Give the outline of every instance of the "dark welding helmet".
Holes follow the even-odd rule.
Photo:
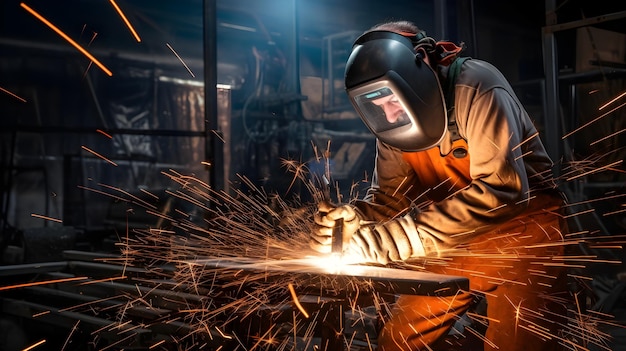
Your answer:
[[[443,138],[447,127],[447,115],[443,93],[435,72],[415,51],[410,38],[390,31],[371,31],[360,36],[355,42],[347,62],[345,74],[345,88],[354,107],[366,125],[377,138],[387,144],[405,151],[422,151],[438,145]]]

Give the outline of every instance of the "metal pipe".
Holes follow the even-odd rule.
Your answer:
[[[225,180],[222,166],[223,162],[223,150],[221,140],[215,133],[219,133],[218,124],[217,85],[217,10],[216,1],[210,0],[203,0],[203,49],[204,71],[205,131],[206,142],[205,145],[205,156],[209,173],[208,183],[214,189],[224,189]]]

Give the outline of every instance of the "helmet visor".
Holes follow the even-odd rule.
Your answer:
[[[383,86],[378,88],[374,88],[366,91],[355,96],[354,100],[362,116],[374,133],[379,133],[403,126],[411,123],[408,111],[397,93],[389,86]]]

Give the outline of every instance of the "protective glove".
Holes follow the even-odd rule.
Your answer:
[[[422,257],[426,255],[425,249],[414,222],[411,213],[403,217],[397,218],[383,223],[370,226],[363,226],[359,228],[357,232],[352,235],[351,240],[347,248],[346,253],[363,257],[368,262],[373,262],[385,265],[391,261],[402,261],[412,257]]]
[[[347,247],[353,235],[360,227],[362,218],[355,206],[346,204],[337,207],[323,200],[318,206],[318,211],[314,215],[315,227],[311,236],[310,247],[314,250],[321,253],[332,253],[332,241],[333,231],[338,219],[343,219],[342,228],[342,247]]]

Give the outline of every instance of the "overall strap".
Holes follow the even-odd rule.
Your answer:
[[[455,99],[455,86],[456,80],[461,70],[461,67],[464,61],[470,59],[470,57],[458,57],[449,65],[447,78],[444,81],[444,90],[448,121],[448,128],[453,142],[461,138],[458,132],[458,128],[456,122]]]

